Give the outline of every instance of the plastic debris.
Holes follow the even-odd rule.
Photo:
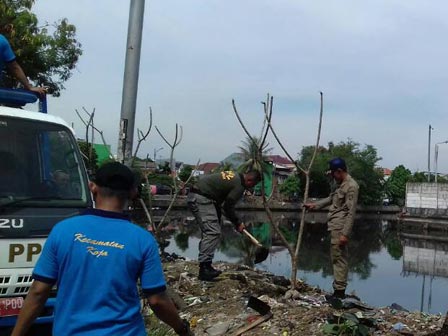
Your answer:
[[[406,328],[408,327],[404,324],[400,322],[397,323],[393,325],[393,330],[397,331],[401,331],[405,329]]]
[[[343,309],[337,309],[326,303],[324,293],[318,288],[312,287],[303,282],[293,291],[287,291],[285,287],[273,283],[273,274],[241,265],[222,263],[215,263],[214,267],[218,268],[224,272],[217,282],[202,282],[197,279],[198,269],[197,262],[179,260],[164,264],[165,273],[168,284],[186,303],[186,308],[180,312],[181,317],[189,320],[196,336],[209,336],[215,333],[219,334],[228,324],[228,328],[222,335],[233,335],[236,330],[249,323],[255,312],[247,307],[247,298],[252,294],[272,306],[273,317],[253,329],[248,335],[262,335],[295,336],[302,335],[313,336],[322,335],[324,326],[328,330],[334,327],[333,334],[342,328],[350,332],[356,331],[355,335],[389,336],[394,335],[412,335],[439,336],[445,316],[413,312],[407,312],[396,306],[376,308],[352,297],[339,301],[341,308],[345,305]],[[222,327],[221,331],[213,328],[218,325]],[[277,284],[281,283],[284,279],[278,279]],[[403,328],[395,331],[394,326]],[[326,320],[332,316],[331,322]],[[144,320],[152,318],[148,316]]]

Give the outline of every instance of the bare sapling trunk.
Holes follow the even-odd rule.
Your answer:
[[[170,203],[158,225],[157,224],[156,230],[157,236],[160,236],[161,231],[166,224],[165,223],[171,210],[175,203],[179,195],[183,188],[179,188],[178,185],[175,189],[174,193],[172,195]],[[198,167],[200,163],[200,160],[198,160],[194,169],[193,169],[185,183],[186,186],[191,180],[194,176],[194,174]]]
[[[302,241],[305,224],[306,216],[306,209],[304,206],[302,207],[300,225],[295,248],[294,254],[291,259],[291,284],[294,288],[297,283],[297,274],[299,263],[299,253]],[[304,204],[308,201],[310,181],[310,173],[313,166],[314,161],[318,151],[320,141],[321,131],[323,112],[323,95],[320,91],[320,112],[316,143],[314,150],[313,155],[305,172],[305,180],[306,178],[305,188],[303,196],[303,204]]]
[[[152,215],[148,209],[148,208],[145,203],[145,201],[141,198],[138,199],[138,200],[142,207],[148,220],[150,226],[152,230],[152,232],[155,232],[156,230],[156,228],[154,224]]]
[[[272,125],[272,120],[273,98],[268,93],[266,102],[263,102],[264,108],[264,122],[262,132],[262,140],[258,147],[258,159],[262,161],[262,149],[265,143],[268,132],[270,131],[285,154],[295,165],[298,171],[305,175],[306,182],[303,199],[304,204],[307,201],[309,192],[310,178],[309,176],[319,147],[323,112],[323,95],[321,91],[320,96],[320,113],[316,144],[312,158],[306,170],[300,166],[297,160],[293,159],[277,135]],[[298,269],[299,253],[305,225],[306,210],[302,207],[299,230],[295,246],[289,243],[279,227],[279,223],[275,222],[268,200],[265,193],[265,183],[262,170],[262,196],[263,204],[269,222],[271,226],[280,239],[283,244],[287,249],[290,256],[291,266],[291,287],[295,288],[297,284],[297,273]],[[251,141],[256,145],[255,141],[248,131],[239,114],[234,101],[232,99],[233,110],[242,128]]]
[[[151,187],[149,183],[147,174],[143,174],[143,178],[145,182],[144,192],[146,192],[148,199],[148,207],[141,196],[138,200],[144,211],[148,221],[149,225],[154,233],[156,231],[155,228],[152,212],[152,198]],[[139,129],[137,129],[137,134],[138,140],[136,148],[130,162],[130,166],[133,167],[135,161],[138,155],[139,150],[142,143],[147,140],[152,128],[153,122],[152,108],[149,106],[149,125],[145,133]]]
[[[134,153],[135,154],[132,156],[130,165],[132,168],[137,157],[142,142],[146,141],[146,140],[149,135],[152,128],[153,120],[152,113],[152,109],[153,108],[149,107],[150,111],[150,119],[148,128],[146,132],[145,133],[139,129],[137,129],[138,142],[137,143]]]
[[[262,168],[260,172],[262,177],[262,189],[261,187],[263,205],[266,211],[268,221],[290,254],[291,256],[294,251],[281,231],[277,223],[274,221],[272,213],[269,207],[268,201],[265,192],[265,182]],[[262,133],[261,142],[259,143],[252,137],[245,125],[240,116],[234,100],[232,101],[233,110],[238,120],[240,125],[252,143],[257,146],[257,151],[258,153],[257,158],[252,159],[255,161],[260,160],[262,161],[258,163],[263,167],[262,150],[265,144],[268,132],[269,132],[269,127],[264,128],[265,122],[263,125]],[[269,124],[269,122],[272,115],[272,108],[273,98],[268,93],[266,102],[261,102],[264,106],[264,112]]]
[[[156,226],[156,229],[154,233],[158,239],[161,238],[161,231],[166,224],[167,219],[169,214],[177,199],[180,193],[183,189],[183,186],[179,187],[180,180],[177,175],[174,158],[174,153],[176,148],[180,143],[182,139],[183,133],[182,126],[179,126],[176,122],[175,130],[175,134],[173,142],[169,142],[156,125],[156,130],[161,137],[164,141],[170,148],[170,171],[172,179],[173,186],[173,190],[168,208],[166,210],[160,221]],[[195,167],[192,171],[186,182],[181,184],[188,184],[194,176],[194,172],[196,171],[200,161],[198,161]]]
[[[92,112],[92,113],[87,112],[84,108],[84,110],[87,114],[89,118],[88,117],[88,121],[85,121],[81,116],[77,110],[76,111],[76,112],[84,124],[85,126],[85,140],[88,152],[87,158],[90,166],[92,165],[93,144],[94,138],[93,140],[93,136],[94,128],[93,123],[95,112],[95,107]],[[92,129],[92,135],[91,142],[89,145],[89,130]]]
[[[103,131],[98,129],[94,124],[93,120],[95,111],[95,107],[92,112],[88,112],[86,108],[82,107],[83,111],[87,114],[88,118],[87,122],[81,115],[80,113],[76,108],[75,111],[76,113],[86,128],[86,142],[87,146],[89,146],[88,133],[90,127],[92,130],[92,147],[93,145],[94,132],[96,132],[100,135],[102,142],[107,150],[108,151],[108,155],[110,159],[113,159],[113,155],[110,151],[110,147],[107,143],[105,139]],[[89,159],[88,157],[89,161],[90,163],[90,157]]]
[[[148,198],[149,210],[141,196],[138,200],[142,207],[144,211],[150,226],[153,232],[156,232],[152,212],[152,198],[151,187],[150,187],[147,174],[144,174],[145,184],[145,190]],[[132,168],[137,157],[141,144],[146,140],[149,135],[152,128],[153,120],[152,113],[152,109],[153,108],[149,107],[150,111],[150,119],[148,128],[145,133],[139,129],[137,129],[138,142],[130,163]]]

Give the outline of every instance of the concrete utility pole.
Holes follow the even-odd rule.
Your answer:
[[[130,6],[125,65],[123,85],[120,123],[119,127],[119,139],[117,156],[119,161],[128,165],[132,157],[132,152],[134,133],[134,129],[139,72],[143,23],[145,4],[145,0],[130,0]]]
[[[431,131],[435,129],[430,125],[429,126],[428,144],[428,182],[430,182],[430,177],[431,173],[430,166],[430,161],[431,143]]]

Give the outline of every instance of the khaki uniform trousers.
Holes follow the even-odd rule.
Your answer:
[[[342,230],[330,230],[331,238],[331,247],[330,251],[333,268],[333,275],[334,279],[333,284],[333,290],[345,290],[347,286],[348,274],[348,245],[340,246],[339,243],[339,238],[342,233]]]
[[[199,245],[199,252],[198,261],[201,263],[208,262],[212,262],[215,251],[219,245],[221,236],[221,230],[220,215],[213,201],[199,194],[189,193],[187,200],[188,207],[193,214],[198,225],[201,231],[201,239]]]

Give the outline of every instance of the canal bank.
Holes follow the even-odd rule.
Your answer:
[[[371,335],[399,335],[393,329],[393,325],[408,325],[400,331],[416,335],[426,335],[440,327],[448,300],[445,289],[448,285],[448,265],[443,261],[448,259],[448,243],[434,238],[445,236],[439,232],[434,235],[428,235],[420,230],[401,227],[396,220],[391,220],[379,215],[377,209],[370,212],[372,219],[366,219],[363,214],[357,218],[349,247],[350,251],[349,270],[349,292],[353,291],[369,305],[380,307],[379,312],[389,311],[394,317],[393,321],[378,314],[378,319],[388,320],[388,324],[384,325]],[[289,310],[289,306],[306,305],[306,302],[284,302],[281,295],[270,296],[271,299],[286,305],[282,311],[277,313],[280,319],[272,323],[263,324],[261,329],[246,335],[271,335],[267,332],[279,327],[283,313],[293,322],[286,335],[324,335],[322,329],[326,316],[335,310],[321,301],[323,291],[330,292],[332,280],[328,233],[325,222],[326,212],[309,214],[315,216],[323,216],[324,220],[307,222],[304,233],[299,266],[299,277],[313,289],[301,294],[311,296],[322,306],[316,310]],[[270,225],[266,221],[266,213],[262,210],[245,210],[240,209],[239,214],[242,220],[250,226],[253,233],[268,232],[267,236],[259,237],[270,250],[269,258],[261,264],[253,265],[252,256],[252,244],[235,232],[231,224],[225,222],[220,246],[215,256],[218,266],[225,270],[234,267],[226,265],[247,265],[252,270],[288,277],[290,276],[290,264],[287,252],[275,235],[268,229]],[[169,224],[164,234],[167,243],[166,252],[175,254],[194,261],[197,257],[200,232],[184,205],[171,210],[169,217]],[[201,295],[206,302],[212,292],[224,290],[225,294],[215,303],[204,303],[205,316],[197,330],[199,335],[209,335],[206,331],[211,325],[222,323],[222,305],[232,307],[232,314],[237,304],[242,310],[237,315],[228,315],[233,325],[243,325],[242,315],[249,314],[244,308],[245,298],[237,298],[238,292],[229,288],[209,287],[198,284],[198,288],[186,296],[191,303]],[[299,208],[294,211],[274,211],[274,220],[286,231],[288,239],[292,240],[296,237],[300,217]],[[193,266],[184,268],[183,273],[188,272],[189,281],[184,282],[196,284],[196,263],[192,261]],[[163,216],[166,208],[154,209],[154,215],[158,217]],[[404,307],[413,313],[397,312],[394,304]],[[197,322],[196,312],[193,308],[190,317]],[[320,321],[308,326],[304,321]],[[243,283],[236,288],[245,292]],[[296,321],[295,314],[305,314]],[[294,333],[295,327],[302,333]],[[206,309],[215,310],[215,315]],[[172,281],[179,279],[172,275]],[[267,230],[260,230],[261,226]]]
[[[432,315],[419,312],[409,312],[397,304],[376,308],[354,298],[328,303],[324,291],[301,280],[296,291],[288,291],[289,279],[264,271],[241,265],[221,262],[216,263],[215,267],[223,272],[214,282],[202,282],[197,279],[198,267],[197,262],[170,258],[164,262],[164,271],[169,285],[174,293],[175,301],[179,307],[181,316],[189,321],[195,336],[241,335],[240,330],[246,330],[242,335],[253,336],[280,335],[284,336],[351,335],[445,335],[441,330],[444,324],[445,314]],[[248,300],[252,295],[268,305],[268,311],[260,312],[248,307]],[[149,332],[159,327],[159,322],[148,313],[146,319]],[[163,335],[174,335],[167,332]]]
[[[357,218],[369,219],[381,216],[385,219],[394,220],[398,218],[401,213],[401,208],[395,205],[387,206],[364,206],[358,205],[356,214]],[[269,205],[270,209],[274,212],[299,213],[302,211],[301,203],[295,202],[287,202],[274,200],[270,200]],[[257,198],[247,198],[249,199],[238,202],[235,208],[240,211],[251,212],[264,211],[264,207],[261,199]],[[319,210],[314,210],[307,213],[307,222],[317,222],[321,223],[326,222],[328,212],[326,208]],[[170,195],[155,195],[152,201],[152,205],[154,208],[163,210],[168,208],[172,199]],[[185,196],[179,196],[173,205],[173,209],[180,210],[187,210],[187,202]]]
[[[448,237],[447,233],[437,232],[431,235],[420,229],[401,227],[397,220],[388,220],[380,216],[373,219],[358,218],[355,222],[354,229],[349,245],[349,292],[354,291],[368,303],[375,306],[389,305],[396,302],[410,310],[420,310],[426,313],[443,313],[447,308],[448,297],[445,290],[448,286],[448,264],[438,262],[448,259],[448,242],[434,241],[433,237]],[[270,251],[268,259],[261,264],[253,265],[253,244],[236,232],[230,222],[223,222],[221,241],[214,260],[246,265],[278,275],[290,277],[291,267],[288,252],[269,224],[264,211],[240,211],[239,215],[242,221],[247,224],[250,230]],[[330,242],[326,223],[308,222],[305,227],[301,248],[298,275],[309,284],[331,292],[332,270],[330,256]],[[167,227],[163,232],[163,236],[166,240],[166,252],[175,253],[190,260],[196,260],[201,233],[189,211],[175,209],[170,213]],[[274,220],[292,244],[296,239],[300,221],[300,213],[290,212],[273,212]],[[164,209],[154,210],[155,218],[163,215]],[[141,218],[140,224],[145,225],[145,219]],[[405,234],[421,235],[411,237]]]
[[[366,206],[358,205],[356,213],[356,219],[361,220],[374,220],[380,216],[383,220],[398,220],[400,227],[406,227],[427,230],[437,230],[448,231],[448,209],[421,208],[420,205],[428,206],[429,202],[416,205],[413,203],[407,203],[407,205],[413,205],[403,208],[395,205],[381,206]],[[301,203],[295,202],[286,202],[271,200],[269,203],[270,208],[273,213],[289,213],[290,215],[299,214],[302,210]],[[264,212],[264,207],[260,199],[249,199],[244,201],[240,201],[236,206],[237,210],[247,212]],[[306,213],[306,221],[309,223],[326,223],[328,210],[324,207],[323,209],[310,211]],[[154,208],[162,211],[167,209],[171,202],[171,195],[156,195],[152,203]],[[186,211],[188,210],[185,196],[179,196],[171,209],[179,211]],[[137,208],[137,213],[141,210]]]

